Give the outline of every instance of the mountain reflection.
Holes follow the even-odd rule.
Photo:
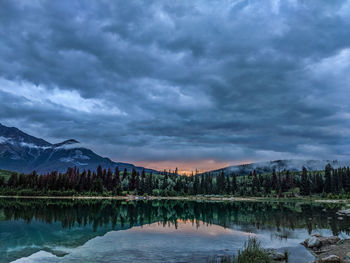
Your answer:
[[[190,220],[184,220],[180,219],[176,221],[176,225],[169,222],[165,227],[163,223],[158,222],[146,225],[143,225],[139,227],[135,227],[129,230],[129,232],[155,233],[158,234],[167,233],[188,234],[200,236],[235,235],[244,237],[255,236],[255,234],[236,230],[228,228],[224,228],[220,226],[212,224],[208,225],[208,224],[199,220],[194,221]]]

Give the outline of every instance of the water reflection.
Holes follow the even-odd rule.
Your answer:
[[[96,262],[161,262],[160,258],[170,263],[172,258],[182,258],[184,262],[192,262],[188,259],[195,257],[198,263],[205,255],[232,253],[241,248],[248,235],[256,235],[267,247],[287,247],[300,250],[299,242],[314,230],[327,232],[329,234],[349,233],[350,223],[348,219],[339,220],[335,213],[340,207],[335,204],[325,206],[297,203],[264,203],[242,202],[230,203],[220,202],[170,201],[145,201],[129,202],[114,200],[45,200],[41,199],[27,200],[0,199],[0,244],[1,262],[8,262],[20,258],[34,258],[34,262],[89,262],[89,255]],[[138,255],[140,261],[133,257]]]
[[[178,220],[177,227],[171,224],[166,226],[155,223],[148,225],[138,226],[128,230],[118,231],[110,231],[103,236],[92,239],[81,246],[75,248],[55,247],[52,249],[66,254],[62,257],[53,256],[51,253],[38,252],[28,257],[15,261],[18,263],[30,263],[51,262],[55,263],[90,262],[207,262],[208,257],[215,255],[231,254],[236,253],[246,240],[248,236],[256,236],[261,240],[268,240],[268,235],[262,231],[257,234],[249,233],[221,227],[216,225],[208,225],[200,221],[198,227],[191,222],[187,221]],[[296,251],[298,255],[305,259],[311,260],[312,258],[304,248],[300,246]],[[290,262],[304,262],[299,260]]]
[[[349,219],[345,218],[340,220],[335,213],[341,206],[337,204],[327,204],[283,203],[241,202],[228,203],[222,202],[208,202],[165,200],[128,202],[116,200],[45,200],[41,199],[29,200],[22,200],[0,199],[0,220],[4,221],[21,219],[30,222],[34,220],[47,223],[60,223],[63,228],[71,228],[77,225],[82,226],[91,225],[95,231],[100,227],[117,228],[129,228],[135,225],[142,225],[160,221],[163,225],[172,224],[177,225],[178,219],[191,221],[195,223],[199,220],[209,224],[215,224],[225,227],[235,224],[246,225],[247,230],[250,226],[258,227],[273,227],[278,230],[285,229],[306,228],[310,234],[314,228],[324,228],[331,229],[333,234],[337,235],[341,232],[350,233]]]

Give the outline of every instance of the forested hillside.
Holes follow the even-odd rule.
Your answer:
[[[44,175],[39,175],[34,172],[29,174],[12,174],[7,181],[1,176],[0,183],[0,189],[3,194],[16,195],[122,195],[130,194],[162,196],[205,195],[223,195],[269,197],[289,197],[315,195],[348,197],[350,190],[350,171],[349,167],[334,169],[328,164],[323,171],[308,171],[304,166],[301,172],[291,172],[287,170],[282,172],[273,172],[269,174],[258,174],[254,171],[245,177],[234,173],[227,175],[223,172],[217,176],[210,173],[187,176],[164,172],[160,174],[146,173],[144,170],[140,173],[134,169],[129,173],[126,168],[122,172],[117,168],[113,171],[109,169],[103,169],[99,166],[96,172],[91,170],[81,172],[76,168],[69,168],[66,173],[51,172]]]

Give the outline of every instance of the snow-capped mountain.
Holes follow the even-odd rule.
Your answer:
[[[28,173],[34,170],[39,173],[43,173],[53,171],[65,172],[68,167],[73,167],[75,166],[82,170],[85,169],[96,170],[97,166],[100,165],[105,168],[110,168],[114,169],[117,165],[121,171],[126,168],[130,171],[133,167],[140,172],[144,167],[137,167],[131,164],[114,162],[107,158],[101,157],[89,149],[82,147],[80,143],[73,139],[67,140],[56,144],[52,144],[42,139],[31,136],[14,127],[8,127],[0,124],[0,169]],[[151,169],[146,169],[146,171],[151,171]]]
[[[345,167],[350,166],[350,161],[330,160],[308,160],[290,159],[288,160],[278,160],[265,162],[261,162],[239,165],[231,166],[213,171],[212,172],[216,174],[224,170],[225,174],[232,173],[243,175],[245,175],[256,170],[258,174],[262,174],[271,173],[274,169],[277,171],[289,170],[290,171],[301,171],[303,166],[308,170],[312,171],[319,170],[323,170],[327,164],[331,164],[333,168]]]

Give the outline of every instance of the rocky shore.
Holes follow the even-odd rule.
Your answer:
[[[345,240],[341,240],[340,238],[336,236],[324,237],[318,234],[313,234],[312,236],[304,241],[303,244],[316,258],[315,263],[341,263],[350,262],[350,239]]]

